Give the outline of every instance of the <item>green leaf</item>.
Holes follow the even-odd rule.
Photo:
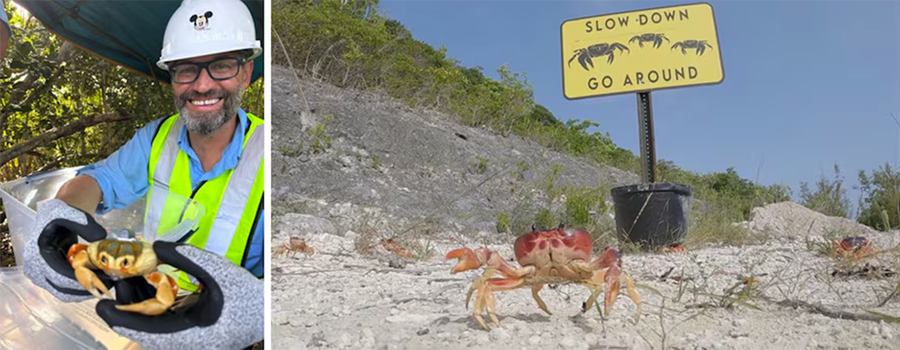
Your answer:
[[[706,296],[718,299],[727,300],[756,310],[761,311],[763,310],[759,307],[744,301],[740,299],[722,295],[718,295],[707,293],[696,293],[699,295]]]
[[[894,316],[892,316],[885,314],[869,310],[864,310],[867,312],[876,316],[880,318],[886,322],[893,323],[900,323],[900,317]]]
[[[27,67],[27,66],[23,61],[15,59],[13,59],[11,63],[10,61],[9,67],[13,69],[23,69]]]
[[[663,296],[663,295],[659,290],[648,285],[637,283],[635,283],[635,287],[637,288],[644,289],[652,291],[661,296]]]
[[[24,56],[30,56],[33,52],[34,47],[30,41],[23,41],[18,45],[16,51],[20,54]]]

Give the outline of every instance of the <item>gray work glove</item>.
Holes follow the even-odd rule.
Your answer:
[[[97,313],[115,332],[136,342],[148,349],[169,349],[236,350],[248,347],[264,338],[264,282],[245,269],[218,255],[189,245],[162,241],[155,241],[153,247],[159,260],[196,278],[202,286],[195,304],[153,316],[118,310],[115,306],[118,302],[106,299],[99,302],[96,307]],[[120,291],[117,296],[119,304],[142,301],[153,294],[142,292],[146,297],[128,297]]]
[[[67,260],[67,254],[70,247],[77,242],[79,236],[90,242],[107,238],[107,231],[95,221],[92,216],[58,199],[51,199],[38,208],[33,228],[26,240],[23,254],[24,260],[24,274],[36,285],[47,291],[60,300],[66,302],[76,302],[94,298],[75,278],[74,270]],[[109,289],[115,285],[108,275],[98,270],[96,274],[98,278]]]

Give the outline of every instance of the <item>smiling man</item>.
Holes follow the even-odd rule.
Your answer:
[[[250,12],[240,0],[184,0],[168,22],[158,66],[170,73],[177,114],[152,121],[137,131],[132,139],[106,159],[86,167],[73,179],[62,186],[56,197],[38,209],[34,230],[27,245],[25,271],[31,280],[63,301],[80,301],[91,297],[91,284],[81,284],[75,278],[64,254],[79,236],[90,242],[105,238],[106,230],[95,223],[88,213],[103,214],[113,209],[126,207],[147,195],[146,217],[157,221],[162,233],[185,219],[185,210],[164,201],[166,193],[173,193],[201,203],[205,211],[197,226],[178,242],[154,242],[154,251],[159,259],[180,271],[170,271],[171,281],[180,288],[179,295],[195,294],[196,306],[182,311],[150,316],[119,310],[116,305],[138,302],[155,303],[156,290],[141,278],[110,280],[105,273],[95,283],[116,290],[116,301],[104,300],[97,304],[97,312],[114,330],[148,348],[244,348],[262,339],[264,331],[263,256],[264,120],[241,110],[241,97],[251,82],[253,61],[262,51]]]

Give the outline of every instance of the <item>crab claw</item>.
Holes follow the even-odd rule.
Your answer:
[[[616,250],[608,247],[603,250],[602,256],[592,264],[599,268],[608,268],[605,270],[597,271],[592,278],[594,284],[598,285],[589,298],[583,306],[582,312],[586,312],[591,307],[601,291],[599,285],[602,284],[605,291],[603,314],[609,315],[609,309],[615,302],[621,288],[621,280],[624,279],[626,290],[630,299],[637,305],[637,315],[634,323],[639,322],[641,313],[641,302],[640,297],[636,291],[633,280],[626,274],[622,273],[621,265],[621,261]]]
[[[103,283],[96,275],[94,272],[87,268],[83,267],[78,267],[74,269],[76,279],[83,287],[97,298],[102,299],[101,293],[112,299],[114,299],[110,292]]]
[[[163,313],[174,304],[174,300],[178,290],[176,283],[172,277],[157,271],[150,274],[145,277],[150,284],[157,288],[157,292],[155,298],[148,299],[141,302],[127,305],[115,305],[118,310],[134,312],[152,316],[158,315]]]
[[[609,309],[615,302],[621,287],[621,279],[625,279],[625,285],[629,298],[635,303],[637,308],[636,312],[635,325],[639,322],[641,314],[641,301],[640,297],[636,291],[633,280],[626,274],[622,273],[620,268],[617,266],[612,266],[607,272],[604,280],[607,292],[606,293],[604,303],[604,314],[609,315]]]
[[[72,264],[76,256],[77,255],[81,252],[87,250],[88,246],[84,244],[75,244],[71,245],[67,253],[67,260],[69,264]]]
[[[592,262],[592,269],[600,269],[616,267],[620,268],[622,264],[617,250],[611,247],[604,247],[601,253],[601,256]]]
[[[610,306],[614,303],[619,292],[621,285],[620,281],[621,275],[621,270],[616,266],[612,266],[607,272],[605,276],[604,281],[606,291],[604,303],[604,313],[609,316],[609,310]]]
[[[114,298],[104,284],[90,268],[91,264],[86,250],[87,245],[77,244],[72,246],[67,254],[67,259],[73,268],[76,280],[88,291],[97,298],[102,299],[101,293],[114,300]]]
[[[445,259],[450,259],[457,258],[459,262],[455,265],[451,271],[451,274],[478,268],[484,264],[479,259],[475,252],[468,248],[460,248],[450,251],[445,257]]]

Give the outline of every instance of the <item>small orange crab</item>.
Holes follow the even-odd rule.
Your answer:
[[[749,276],[741,278],[742,284],[746,285],[754,283],[761,283],[761,279],[759,277],[755,276]]]
[[[682,253],[686,252],[686,248],[685,248],[679,243],[675,243],[670,245],[662,247],[659,248],[660,253]]]
[[[288,242],[282,244],[276,247],[272,257],[286,256],[289,251],[291,253],[291,257],[294,257],[298,252],[302,252],[308,257],[309,257],[315,254],[315,250],[307,244],[305,239],[297,236],[290,236]]]
[[[584,285],[593,292],[583,305],[582,314],[590,309],[605,285],[604,314],[609,314],[609,309],[616,299],[621,285],[620,278],[624,277],[625,286],[629,296],[637,306],[637,316],[635,323],[640,319],[641,302],[630,277],[622,272],[622,263],[616,250],[610,247],[604,247],[599,257],[591,260],[593,239],[588,232],[582,229],[571,229],[560,225],[557,229],[537,230],[533,227],[530,233],[520,236],[514,243],[515,258],[522,267],[514,269],[497,253],[485,248],[473,250],[466,248],[455,249],[446,255],[446,259],[458,258],[459,262],[451,271],[452,274],[477,268],[486,265],[486,270],[482,276],[474,281],[467,294],[466,308],[473,292],[477,290],[474,308],[474,318],[484,329],[489,330],[482,317],[482,313],[485,308],[494,324],[500,325],[495,313],[495,300],[493,292],[509,290],[531,286],[532,294],[540,309],[550,315],[551,313],[538,293],[545,284],[562,284],[571,283]],[[502,274],[502,278],[490,278],[495,273]]]
[[[832,258],[839,256],[845,259],[852,257],[855,260],[859,260],[873,253],[875,250],[872,246],[871,242],[865,237],[861,236],[855,236],[853,237],[847,237],[839,241],[833,242],[831,253]]]
[[[411,252],[405,249],[395,242],[393,238],[388,238],[386,239],[382,239],[380,242],[385,249],[407,259],[411,259],[415,256]]]

